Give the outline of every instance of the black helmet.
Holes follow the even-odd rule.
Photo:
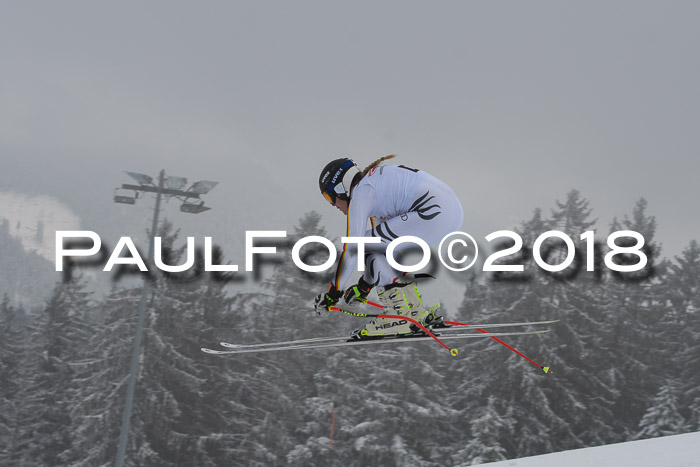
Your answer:
[[[350,199],[350,192],[351,184],[355,176],[361,172],[353,160],[346,158],[341,158],[328,163],[324,168],[319,178],[319,185],[324,198],[334,205],[337,198],[346,201]]]

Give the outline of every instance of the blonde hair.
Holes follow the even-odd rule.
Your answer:
[[[376,160],[369,165],[361,172],[361,176],[360,179],[364,178],[369,172],[369,171],[378,166],[384,161],[393,158],[397,156],[393,154],[385,156],[384,156]]]
[[[362,172],[358,173],[354,176],[350,186],[350,190],[357,186],[362,179],[373,169],[379,166],[383,161],[396,157],[396,155],[392,154],[390,155],[384,156],[376,160],[366,167]]]

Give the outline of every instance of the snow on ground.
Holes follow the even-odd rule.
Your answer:
[[[78,230],[80,226],[80,219],[67,206],[55,199],[48,196],[31,196],[10,192],[1,192],[0,197],[0,220],[5,219],[9,222],[9,230],[11,235],[20,239],[25,250],[34,251],[51,262],[55,261],[55,230]]]
[[[489,467],[700,467],[700,432],[665,437],[568,451],[544,455],[485,464]]]

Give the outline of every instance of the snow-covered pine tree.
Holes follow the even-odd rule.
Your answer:
[[[565,202],[557,200],[555,203],[556,208],[552,210],[551,218],[547,224],[550,227],[578,238],[577,233],[581,234],[595,226],[596,219],[590,220],[589,218],[592,213],[588,200],[582,197],[581,193],[577,189],[572,189],[567,193]]]
[[[168,277],[159,277],[149,300],[147,325],[144,336],[143,357],[140,375],[136,390],[127,458],[130,465],[189,465],[208,466],[234,464],[237,458],[234,447],[240,432],[230,404],[225,395],[227,378],[225,361],[208,357],[200,351],[202,343],[214,338],[215,331],[207,318],[218,312],[225,316],[230,301],[222,289],[223,285],[208,275],[198,278],[187,271]],[[176,247],[178,234],[170,222],[164,220],[159,229],[163,247],[171,252],[166,264],[181,264],[184,247]]]
[[[583,233],[595,230],[595,220],[588,219],[592,212],[586,199],[576,190],[568,192],[566,202],[557,202],[549,223],[551,228],[567,234],[572,240],[576,248],[574,264],[560,273],[549,273],[539,269],[542,305],[550,308],[561,321],[554,326],[554,335],[546,337],[552,357],[551,367],[573,369],[562,379],[556,372],[551,382],[557,381],[558,388],[552,388],[547,401],[555,405],[557,413],[565,415],[572,432],[583,446],[592,446],[618,441],[617,433],[621,430],[612,414],[613,403],[620,393],[615,378],[610,376],[616,364],[607,357],[605,330],[601,327],[607,318],[608,311],[604,285],[600,280],[600,261],[593,257],[594,271],[587,271],[588,253],[588,243],[580,238]],[[557,264],[564,260],[566,247],[555,247],[554,253],[547,262]],[[560,448],[572,448],[572,444],[562,444]]]
[[[688,431],[688,427],[678,408],[678,400],[675,388],[676,382],[669,381],[662,386],[656,396],[652,400],[644,415],[639,423],[639,431],[633,439],[641,439],[680,434]]]
[[[668,312],[665,317],[665,322],[670,322],[663,341],[672,347],[673,354],[666,355],[667,367],[675,371],[680,368],[682,383],[679,387],[682,402],[680,411],[688,418],[691,429],[700,430],[700,245],[694,239],[681,253],[670,266],[664,282],[664,295],[668,301]]]
[[[445,401],[443,362],[449,361],[451,357],[439,346],[427,343],[385,348],[366,347],[270,353],[263,359],[270,368],[261,382],[269,386],[262,393],[266,412],[264,426],[279,424],[290,437],[274,446],[273,439],[258,438],[276,458],[278,465],[404,465],[428,465],[447,460],[449,434],[453,434],[451,412]],[[328,287],[330,276],[304,273],[289,261],[278,264],[272,278],[264,287],[270,294],[268,306],[261,309],[262,322],[272,324],[276,340],[318,336],[347,335],[364,324],[366,318],[357,318],[338,313],[319,318],[313,311],[313,297]],[[327,235],[319,226],[320,215],[310,212],[301,219],[291,241],[309,235]],[[336,410],[335,433],[332,449],[328,448],[333,406]],[[322,248],[317,262],[324,262],[328,255]],[[280,455],[273,448],[278,446],[287,448]],[[273,393],[278,390],[277,399],[266,402]]]
[[[457,372],[464,375],[464,390],[455,392],[463,399],[454,401],[456,406],[473,413],[485,404],[491,394],[512,410],[509,416],[515,435],[500,439],[508,457],[518,457],[615,441],[615,428],[611,408],[617,393],[614,380],[607,377],[604,368],[612,366],[599,351],[605,299],[601,295],[601,287],[595,274],[585,272],[585,266],[576,274],[576,270],[566,270],[561,273],[548,273],[534,263],[528,251],[517,262],[525,265],[524,273],[502,273],[494,281],[490,276],[482,285],[468,289],[462,311],[467,322],[495,322],[560,319],[546,335],[504,339],[542,364],[552,367],[555,374],[548,376],[517,355],[487,339],[469,344],[469,358]],[[566,202],[558,202],[550,218],[544,220],[539,209],[517,230],[527,248],[544,232],[555,229],[566,233],[578,248],[581,257],[586,251],[579,239],[581,233],[593,228],[588,203],[576,190],[567,194]],[[558,264],[561,260],[557,250],[562,248],[554,239],[543,243],[543,259],[550,264]]]
[[[445,362],[451,358],[445,350],[431,343],[422,343],[379,347],[347,348],[326,351],[313,378],[316,396],[305,399],[304,422],[300,429],[308,436],[302,445],[295,447],[295,453],[307,452],[333,460],[328,465],[349,465],[353,466],[374,465],[431,465],[449,463],[452,451],[449,440],[462,435],[455,423],[457,413],[449,407],[444,383],[447,375]],[[333,406],[337,411],[335,422],[335,434],[332,453],[327,448]]]
[[[659,338],[659,330],[665,311],[661,278],[665,270],[665,263],[660,261],[661,248],[654,240],[657,220],[646,213],[647,202],[641,198],[634,206],[631,218],[625,216],[623,222],[613,221],[610,231],[631,230],[642,234],[645,240],[644,251],[648,259],[647,267],[637,272],[612,272],[606,277],[604,295],[606,302],[606,312],[602,328],[605,332],[605,340],[600,344],[610,362],[615,363],[611,373],[620,391],[613,407],[613,418],[618,421],[625,431],[619,431],[625,441],[636,433],[636,427],[656,389],[661,383],[666,367],[664,347],[667,343]],[[613,259],[617,262],[624,261],[630,264],[639,261],[635,254],[623,254]],[[635,242],[630,238],[617,240],[617,244],[632,246]]]
[[[25,326],[26,326],[23,309],[14,307],[10,302],[9,296],[5,294],[0,305],[0,376],[0,437],[0,465],[16,465],[15,451],[18,439],[19,429],[23,422],[20,416],[24,399],[24,389],[27,383],[27,374],[25,370],[26,356],[26,342],[24,336]]]
[[[21,415],[23,423],[19,431],[17,454],[21,464],[44,465],[68,465],[78,460],[81,454],[75,450],[77,425],[78,421],[74,413],[74,402],[82,397],[89,388],[84,386],[77,376],[81,373],[84,362],[88,337],[94,333],[94,327],[89,320],[92,304],[84,279],[78,277],[71,281],[57,284],[50,299],[33,325],[30,338],[36,345],[27,364],[34,376],[25,385]]]
[[[300,446],[310,441],[304,429],[304,418],[312,418],[319,412],[314,408],[310,413],[305,405],[305,399],[320,396],[316,391],[313,384],[314,375],[322,364],[318,359],[324,350],[310,351],[293,351],[241,356],[240,361],[247,364],[246,372],[252,380],[240,390],[253,393],[253,398],[246,398],[255,415],[255,420],[247,417],[251,426],[248,441],[252,447],[250,462],[256,465],[297,465],[306,455],[305,449]],[[313,274],[302,271],[292,261],[290,251],[286,251],[274,268],[270,278],[263,283],[255,300],[256,306],[247,313],[248,319],[247,330],[238,334],[236,342],[248,343],[287,340],[318,336],[342,335],[335,316],[324,318],[317,316],[313,310],[313,298],[331,281],[328,274]],[[326,237],[326,230],[320,225],[321,217],[317,212],[311,211],[304,214],[293,229],[289,239],[289,245],[304,237],[314,235]],[[315,249],[310,245],[301,250],[302,259],[308,264],[320,264],[328,258],[325,248]],[[324,442],[320,442],[318,446],[313,446],[315,463],[321,461]]]
[[[511,361],[511,352],[487,338],[464,342],[458,358],[452,364],[449,372],[454,389],[450,389],[450,405],[461,411],[457,424],[463,449],[465,440],[475,436],[471,431],[470,420],[485,407],[490,396],[494,396],[512,410],[507,416],[509,425],[515,427],[524,419],[528,418],[528,408],[533,402],[525,399],[525,395],[520,391],[524,374],[533,374],[533,368],[510,368],[520,362]],[[529,252],[524,250],[504,260],[509,263],[525,264],[525,272],[499,272],[487,275],[467,288],[463,302],[459,309],[458,320],[469,323],[502,322],[531,319],[536,312],[538,319],[549,318],[549,310],[540,308],[536,290],[533,286],[533,271],[528,264]],[[526,246],[531,244],[539,234],[550,229],[540,210],[536,208],[531,219],[523,223],[519,232]],[[515,437],[503,436],[499,441],[509,458],[523,455],[517,442],[527,436],[527,429],[523,428]],[[505,340],[518,348],[525,340],[528,344],[527,354],[535,336],[525,339],[510,338]],[[554,427],[563,427],[563,422],[539,423],[540,434]],[[553,445],[535,446],[529,445],[540,453],[553,449]],[[551,443],[551,436],[535,436],[543,443]],[[538,379],[547,376],[542,373]],[[510,244],[496,248],[502,249]]]
[[[75,448],[82,456],[73,464],[77,467],[112,464],[116,458],[117,446],[124,407],[140,292],[139,288],[127,288],[121,289],[116,287],[98,305],[102,318],[94,334],[89,337],[88,346],[91,350],[90,357],[81,376],[82,384],[89,388],[80,399],[74,401],[74,412],[79,418],[77,424]]]
[[[665,296],[670,303],[669,312],[675,321],[684,324],[700,315],[700,246],[697,241],[692,240],[679,256],[674,257],[674,262],[670,264],[666,280],[667,285],[664,289]]]
[[[126,460],[127,465],[180,465],[185,462],[195,465],[233,465],[242,453],[236,450],[243,428],[236,429],[237,409],[228,397],[220,397],[228,391],[231,378],[223,359],[208,359],[198,350],[202,342],[208,342],[216,337],[215,326],[231,326],[230,300],[223,291],[224,284],[207,277],[193,283],[171,282],[161,277],[149,297],[148,306],[151,311],[145,338],[157,343],[142,348],[142,365],[138,382]],[[72,466],[110,465],[114,462],[123,412],[137,314],[141,293],[140,287],[115,288],[100,306],[102,317],[100,326],[90,337],[88,346],[90,353],[80,372],[73,376],[86,388],[80,396],[71,400],[74,422],[72,451],[79,453]],[[166,221],[163,225],[164,247],[174,246],[177,239],[171,224]],[[177,264],[183,251],[179,247],[168,261]]]
[[[529,300],[517,306],[529,320],[546,317],[560,320],[548,335],[524,339],[528,353],[554,369],[554,376],[541,380],[534,375],[530,364],[515,355],[509,355],[510,372],[516,371],[524,376],[517,388],[518,399],[514,399],[514,415],[517,419],[516,430],[525,436],[518,436],[518,455],[529,455],[543,449],[568,449],[605,443],[614,436],[615,428],[610,426],[610,405],[616,390],[605,379],[594,353],[600,341],[601,300],[599,286],[595,275],[585,270],[585,247],[580,239],[581,233],[594,229],[595,221],[590,219],[591,211],[588,201],[576,190],[571,190],[563,202],[557,201],[550,218],[540,224],[538,229],[532,229],[534,219],[523,225],[522,236],[532,246],[544,227],[569,235],[577,249],[574,263],[562,272],[548,272],[530,260],[526,267],[530,272],[532,279],[525,284]],[[565,245],[556,239],[549,239],[542,244],[540,252],[544,261],[552,265],[560,264],[567,254]],[[521,409],[525,400],[529,401],[528,410]]]
[[[472,434],[465,447],[457,452],[454,460],[461,465],[476,465],[484,463],[507,460],[506,451],[500,444],[503,437],[510,437],[514,435],[511,420],[508,416],[501,415],[502,409],[499,409],[495,396],[489,396],[487,404],[474,414],[470,423]]]

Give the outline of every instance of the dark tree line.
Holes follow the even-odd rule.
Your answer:
[[[700,248],[694,240],[678,257],[665,261],[654,238],[656,223],[641,199],[629,216],[603,227],[597,225],[586,200],[574,190],[547,215],[538,210],[517,229],[527,247],[543,232],[554,229],[568,233],[582,252],[586,251],[579,234],[587,230],[634,230],[644,234],[652,268],[633,275],[613,274],[598,260],[595,271],[544,273],[526,250],[517,260],[525,265],[525,272],[482,275],[467,283],[462,304],[450,317],[469,322],[487,322],[560,319],[549,334],[511,337],[507,342],[555,370],[550,376],[489,339],[463,340],[456,359],[432,343],[254,354],[218,358],[199,351],[222,340],[251,343],[324,335],[344,335],[362,323],[346,314],[318,319],[310,308],[311,299],[324,285],[325,278],[301,272],[291,261],[280,262],[257,292],[229,294],[224,281],[205,275],[195,281],[187,275],[156,279],[148,300],[147,324],[127,453],[128,465],[170,466],[269,465],[464,465],[697,430],[700,424]],[[114,464],[125,396],[140,288],[117,288],[99,301],[88,293],[84,276],[58,284],[46,304],[31,313],[13,304],[7,294],[0,304],[0,459],[1,465],[94,466]],[[311,235],[327,236],[317,213],[307,213],[294,229],[293,239]],[[173,249],[172,265],[183,255],[175,228],[165,221],[160,234]],[[547,258],[553,263],[561,260],[561,246],[553,242]]]

